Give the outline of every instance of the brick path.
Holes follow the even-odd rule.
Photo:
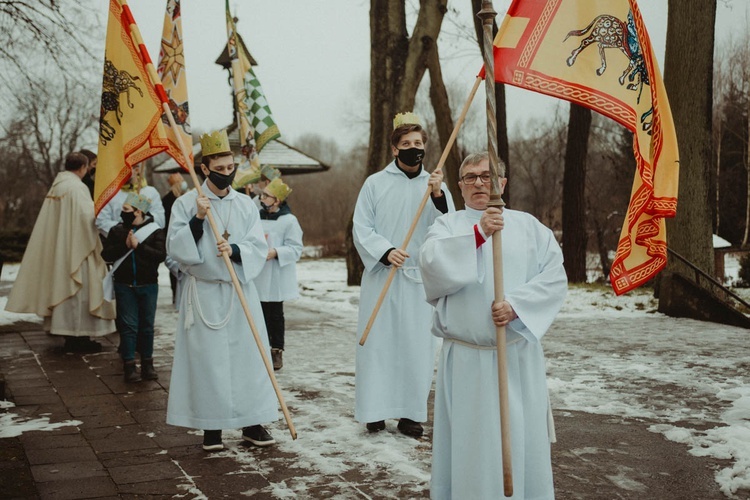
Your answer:
[[[24,432],[20,437],[0,438],[0,498],[78,499],[83,498],[235,498],[242,494],[262,498],[425,498],[428,492],[431,427],[426,425],[427,435],[413,445],[414,471],[395,471],[383,466],[383,457],[373,457],[375,465],[364,463],[370,453],[357,450],[353,454],[330,438],[332,415],[315,413],[301,401],[327,401],[329,411],[340,412],[338,423],[351,426],[334,431],[375,454],[389,454],[389,444],[406,438],[389,429],[384,436],[370,436],[349,416],[353,400],[353,375],[340,357],[348,353],[341,340],[353,343],[354,337],[341,322],[332,322],[319,310],[303,310],[291,303],[286,311],[289,365],[281,372],[280,383],[301,438],[292,445],[282,419],[270,429],[281,444],[264,450],[239,444],[239,431],[224,432],[228,449],[216,456],[201,451],[201,433],[164,424],[172,353],[170,335],[157,335],[155,358],[160,380],[127,385],[122,380],[122,366],[116,351],[117,335],[103,338],[104,352],[90,355],[64,354],[60,349],[62,339],[41,332],[36,324],[17,324],[0,328],[0,375],[6,378],[6,397],[17,405],[7,410],[26,419],[49,418],[50,423],[79,422],[52,430]],[[552,449],[557,499],[724,499],[712,474],[727,462],[691,456],[685,447],[647,430],[652,422],[569,411],[555,411],[558,442]],[[577,338],[585,327],[577,320],[561,320],[555,324],[555,335]],[[313,355],[321,364],[316,374],[304,373],[302,361]],[[161,289],[159,314],[174,314],[164,301],[169,289]],[[589,336],[602,326],[591,325]],[[0,296],[10,287],[0,285]],[[171,320],[162,318],[162,326]]]

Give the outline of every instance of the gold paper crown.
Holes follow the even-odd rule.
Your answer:
[[[232,186],[235,189],[241,188],[247,185],[251,184],[255,184],[261,180],[261,169],[254,165],[249,168],[243,169],[238,168],[238,172]]]
[[[269,165],[264,165],[261,169],[262,176],[271,181],[280,177],[281,177],[281,172],[273,166]]]
[[[210,134],[203,134],[200,138],[202,153],[203,157],[217,154],[231,152],[228,138],[226,130],[221,130],[219,131],[215,131]]]
[[[396,114],[393,121],[393,126],[395,130],[398,126],[413,124],[421,126],[421,121],[419,117],[415,114],[411,112],[405,112]]]
[[[124,205],[130,205],[133,209],[140,210],[145,214],[149,211],[151,204],[151,200],[145,196],[137,193],[130,193],[125,200]]]
[[[280,178],[276,178],[268,184],[265,189],[267,191],[279,200],[283,202],[289,195],[292,191]]]

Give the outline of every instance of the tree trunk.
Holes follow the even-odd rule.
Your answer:
[[[418,17],[410,39],[406,27],[406,3],[402,0],[371,0],[370,23],[371,49],[370,102],[370,132],[366,176],[370,175],[380,170],[393,160],[390,148],[390,135],[393,129],[392,121],[396,113],[413,110],[417,90],[426,70],[430,53],[437,48],[437,40],[447,7],[447,0],[421,0]],[[348,277],[348,285],[359,285],[364,268],[354,246],[350,229],[346,237]],[[403,242],[391,242],[396,246]]]
[[[715,178],[712,183],[715,191],[714,201],[715,200],[714,210],[715,212],[714,227],[714,232],[718,235],[720,231],[721,218],[720,215],[720,207],[721,191],[720,187],[721,171],[722,125],[723,117],[717,121],[719,130],[716,134],[718,138],[716,142],[716,157]]]
[[[503,200],[508,208],[511,208],[511,187],[512,189],[508,134],[506,112],[505,85],[496,82],[495,86],[498,156],[502,160],[506,167],[506,174],[505,176],[508,180],[503,195]],[[474,24],[478,45],[483,56],[483,28],[481,19],[475,15],[474,18]],[[482,0],[471,0],[472,4],[472,10],[476,15],[482,8]],[[493,37],[496,36],[498,29],[497,24],[493,21]]]
[[[714,262],[712,243],[712,227],[708,184],[712,167],[711,141],[712,119],[714,30],[716,11],[716,0],[695,0],[688,2],[677,0],[669,0],[664,79],[676,128],[680,156],[679,197],[676,218],[667,220],[668,246],[677,252],[708,274],[713,276]],[[668,270],[690,277],[693,273],[674,259],[669,259]]]
[[[430,74],[430,97],[435,113],[441,152],[444,151],[454,127],[448,95],[442,76],[437,47],[431,51],[427,64]],[[445,182],[452,195],[456,209],[462,209],[464,205],[458,182],[458,171],[461,161],[456,141],[454,143],[447,158],[443,169]]]
[[[586,257],[587,243],[585,194],[586,174],[586,160],[588,148],[588,139],[592,118],[591,111],[587,108],[571,103],[570,109],[563,181],[562,225],[563,235],[563,249],[564,263],[569,283],[586,283]]]
[[[745,231],[742,244],[743,249],[747,247],[748,242],[748,238],[750,234],[750,97],[748,100],[748,110],[747,148],[745,154],[745,160],[746,182],[747,190],[746,199],[745,222]]]

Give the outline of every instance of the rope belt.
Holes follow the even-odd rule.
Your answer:
[[[198,278],[186,272],[186,278],[185,287],[183,291],[182,300],[183,304],[180,306],[185,308],[185,319],[184,326],[186,330],[190,329],[194,323],[193,306],[197,312],[200,319],[209,329],[216,330],[222,329],[227,325],[231,318],[235,299],[235,294],[231,294],[231,300],[227,314],[223,319],[216,323],[212,323],[207,321],[203,313],[198,295],[197,284],[197,280],[206,283],[231,285],[231,282],[219,280],[209,280]]]
[[[403,266],[397,269],[403,273],[405,278],[417,284],[421,284],[423,283],[420,270],[418,266]]]
[[[554,418],[552,412],[548,391],[547,396],[547,425],[548,435],[550,443],[556,443],[556,435],[554,422]],[[470,348],[481,350],[496,350],[497,346],[480,345],[453,338],[443,338],[443,342],[450,342]],[[511,341],[507,342],[507,345],[511,345],[519,342],[524,339],[521,336]]]
[[[450,342],[466,347],[479,350],[496,350],[498,346],[494,345],[485,345],[475,344],[459,339],[443,337],[443,342]],[[511,345],[519,342],[524,339],[520,337],[506,343],[506,345]]]

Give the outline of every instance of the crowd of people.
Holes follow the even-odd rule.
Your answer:
[[[396,419],[398,432],[417,440],[423,435],[437,356],[431,494],[433,498],[499,498],[503,490],[496,327],[506,328],[514,498],[554,498],[550,450],[554,437],[541,340],[563,303],[567,285],[560,248],[551,231],[529,214],[489,205],[493,182],[487,153],[468,154],[459,170],[459,186],[466,209],[457,211],[440,169],[428,173],[423,164],[428,135],[414,113],[397,114],[389,146],[394,161],[365,181],[358,196],[353,217],[353,240],[364,265],[359,306],[358,341],[367,327],[374,309],[380,308],[368,341],[356,347],[354,416],[370,434],[385,430],[387,420]],[[131,178],[95,217],[92,198],[97,156],[87,150],[69,154],[41,208],[6,309],[43,315],[48,333],[65,336],[65,351],[98,352],[102,345],[91,339],[117,331],[125,383],[158,379],[153,356],[159,266],[164,262],[170,271],[173,304],[179,311],[166,419],[168,424],[203,430],[203,450],[223,450],[222,430],[242,428],[242,439],[258,447],[276,443],[264,426],[278,419],[278,401],[263,359],[270,359],[274,370],[282,370],[285,345],[284,303],[299,297],[296,269],[303,247],[303,232],[287,201],[292,191],[274,167],[254,165],[239,175],[225,130],[201,136],[203,185],[191,190],[181,174],[172,174],[164,197],[146,181],[142,166],[133,167]],[[505,238],[502,248],[504,298],[494,300],[492,236],[500,230]],[[244,306],[255,319],[264,354],[255,345]],[[500,161],[497,188],[501,195],[507,181]]]

